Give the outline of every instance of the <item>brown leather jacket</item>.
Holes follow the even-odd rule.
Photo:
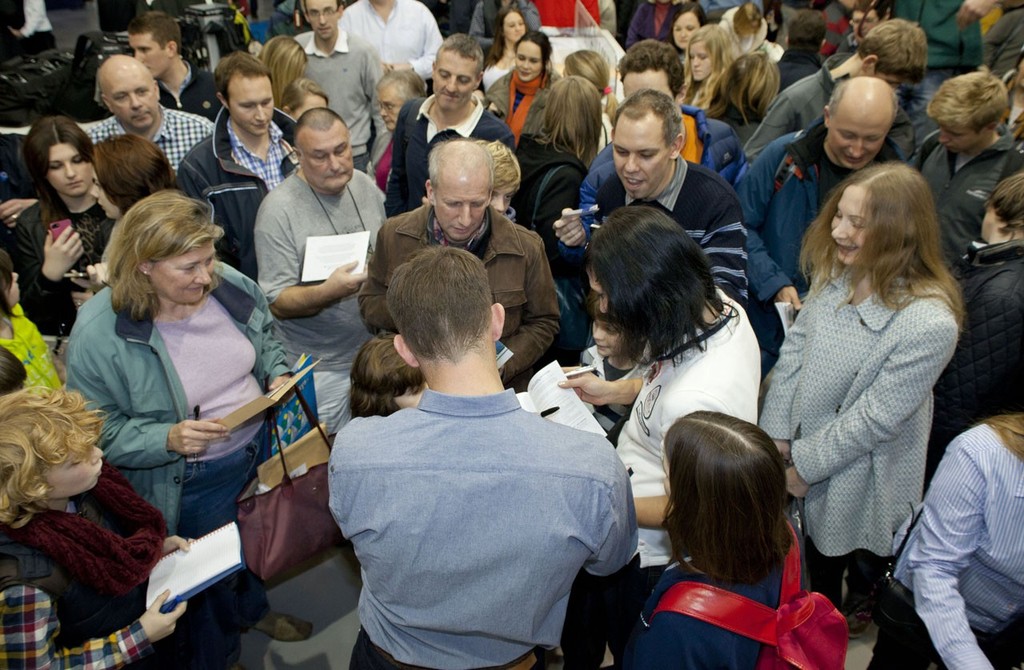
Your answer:
[[[524,389],[534,364],[552,343],[559,330],[559,309],[554,285],[541,238],[535,233],[513,223],[490,208],[491,236],[482,259],[487,270],[494,299],[504,307],[506,316],[501,341],[515,353],[502,370],[502,378],[506,385]],[[368,277],[358,298],[362,318],[372,330],[395,330],[395,325],[386,305],[386,293],[394,270],[416,251],[428,245],[427,223],[433,211],[428,204],[417,209],[389,219],[378,233],[375,249],[367,267]],[[524,379],[511,380],[522,374]]]

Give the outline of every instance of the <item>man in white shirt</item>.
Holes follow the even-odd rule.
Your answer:
[[[382,60],[384,72],[396,69],[412,69],[424,80],[431,79],[433,62],[443,39],[430,9],[417,0],[359,0],[346,9],[339,21],[339,27],[349,34],[359,35],[377,49]]]

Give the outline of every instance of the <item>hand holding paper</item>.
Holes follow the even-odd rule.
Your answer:
[[[307,237],[301,279],[303,283],[328,280],[340,267],[355,263],[351,271],[356,275],[364,274],[370,235],[369,230],[344,235],[312,236]]]

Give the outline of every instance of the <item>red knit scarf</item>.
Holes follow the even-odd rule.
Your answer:
[[[518,145],[528,113],[538,91],[543,88],[547,79],[547,74],[535,78],[529,82],[524,83],[520,81],[518,71],[514,69],[510,80],[509,101],[509,108],[507,116],[508,124],[514,135],[516,144]],[[523,96],[517,108],[515,102],[517,90]]]
[[[67,570],[74,580],[90,587],[105,595],[123,596],[148,578],[152,569],[161,556],[163,541],[166,535],[166,524],[160,512],[137,494],[126,479],[115,468],[104,461],[97,485],[89,492],[128,535],[122,536],[87,519],[79,514],[53,510],[38,513],[21,529],[0,524],[0,531],[21,544],[39,550]]]

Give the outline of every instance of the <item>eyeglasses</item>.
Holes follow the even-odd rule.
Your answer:
[[[379,102],[379,107],[382,112],[392,113],[401,107],[401,105],[396,104],[388,102]]]
[[[317,21],[322,17],[326,19],[329,19],[338,13],[338,8],[326,8],[322,10],[306,10],[305,13],[308,18],[313,21]]]

